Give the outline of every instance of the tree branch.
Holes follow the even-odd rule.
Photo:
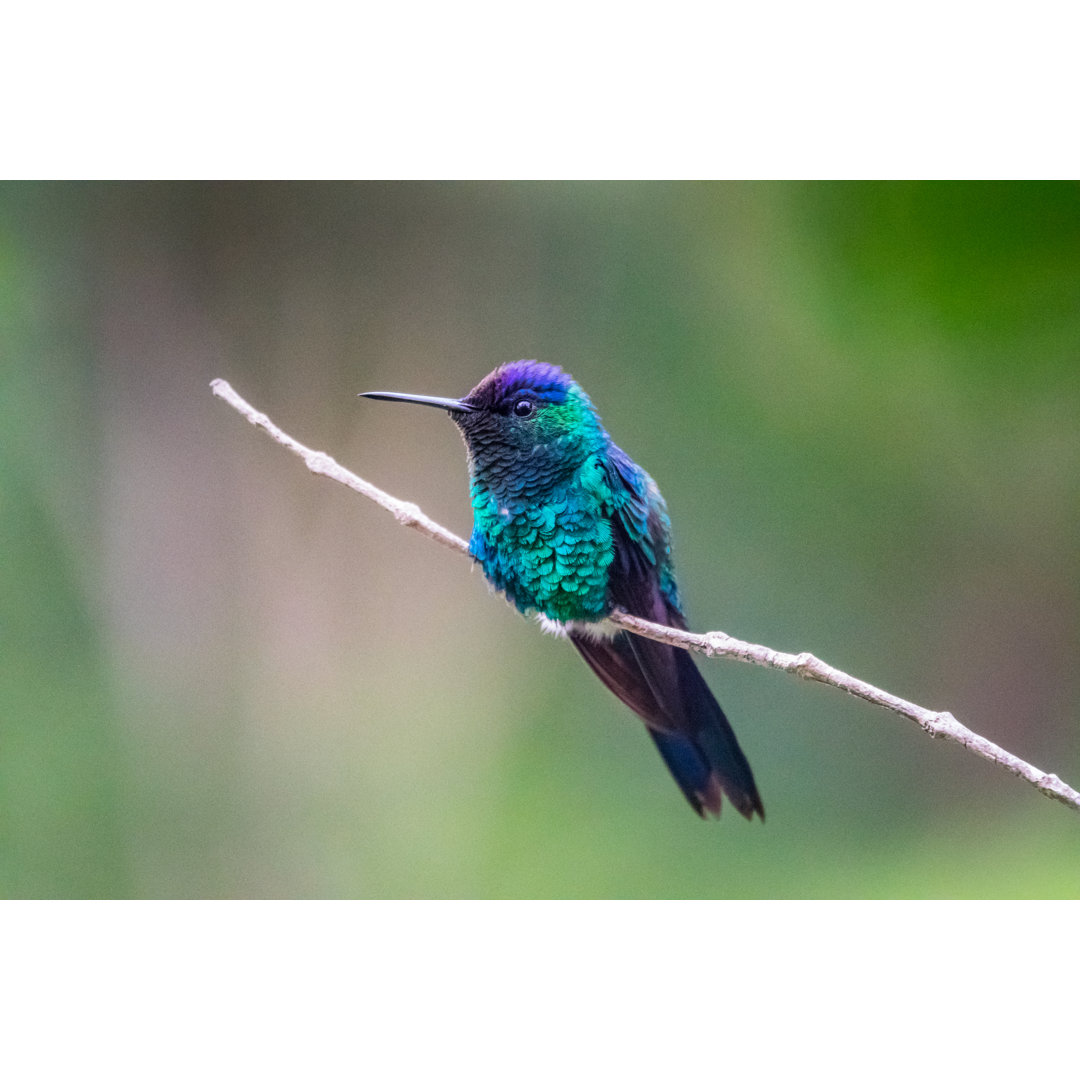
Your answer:
[[[1031,783],[1046,796],[1080,812],[1080,794],[1051,773],[1040,770],[960,724],[950,713],[933,711],[907,701],[838,670],[809,653],[789,654],[739,640],[719,631],[696,634],[657,624],[618,610],[612,613],[609,620],[623,630],[711,657],[721,657],[786,671],[812,681],[824,683],[912,720],[932,737],[949,739]],[[225,380],[216,379],[210,384],[213,392],[276,441],[302,458],[311,472],[328,477],[369,498],[394,515],[398,523],[414,529],[450,549],[469,555],[467,542],[427,516],[414,504],[402,501],[353,474],[324,453],[303,446],[239,396]]]

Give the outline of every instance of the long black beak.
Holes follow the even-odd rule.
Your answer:
[[[400,393],[388,392],[368,392],[357,395],[378,400],[395,401],[425,405],[440,408],[450,412],[458,412],[465,413],[475,411],[474,407],[460,400],[447,398]]]

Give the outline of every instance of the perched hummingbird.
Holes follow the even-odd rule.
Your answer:
[[[653,479],[612,442],[587,394],[558,366],[525,360],[498,367],[461,400],[377,391],[359,396],[433,406],[447,411],[460,430],[467,448],[474,522],[469,549],[491,583],[524,614],[537,613],[546,627],[567,636],[603,683],[642,718],[663,759],[691,806],[701,816],[720,814],[723,793],[746,819],[765,814],[751,769],[724,714],[687,651],[621,631],[608,633],[602,622],[615,608],[672,627],[686,628],[673,570],[667,507]]]

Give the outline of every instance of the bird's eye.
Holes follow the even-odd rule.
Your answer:
[[[535,412],[536,406],[534,402],[526,398],[522,398],[515,402],[512,410],[515,416],[523,418],[529,417]]]

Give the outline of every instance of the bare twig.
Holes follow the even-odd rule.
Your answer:
[[[824,683],[912,720],[932,737],[949,739],[1031,783],[1046,796],[1080,812],[1080,794],[1051,773],[1040,770],[965,727],[948,712],[937,712],[914,704],[853,677],[825,663],[809,653],[789,654],[739,640],[719,631],[697,634],[653,623],[622,611],[615,611],[609,620],[623,630],[688,650],[786,671],[806,679]],[[415,504],[401,501],[350,472],[324,453],[307,448],[277,427],[265,414],[258,411],[238,395],[226,381],[216,378],[211,384],[212,392],[301,458],[311,472],[331,478],[369,498],[393,514],[397,522],[413,529],[449,548],[468,555],[468,543],[425,515]]]
[[[270,437],[302,458],[311,472],[331,478],[372,500],[394,515],[398,523],[417,530],[424,535],[449,548],[468,555],[468,543],[427,516],[414,504],[400,500],[362,479],[343,467],[327,454],[306,447],[284,432],[263,413],[256,410],[236,393],[227,381],[215,378],[210,385],[214,394],[227,402],[256,426],[266,431]]]

